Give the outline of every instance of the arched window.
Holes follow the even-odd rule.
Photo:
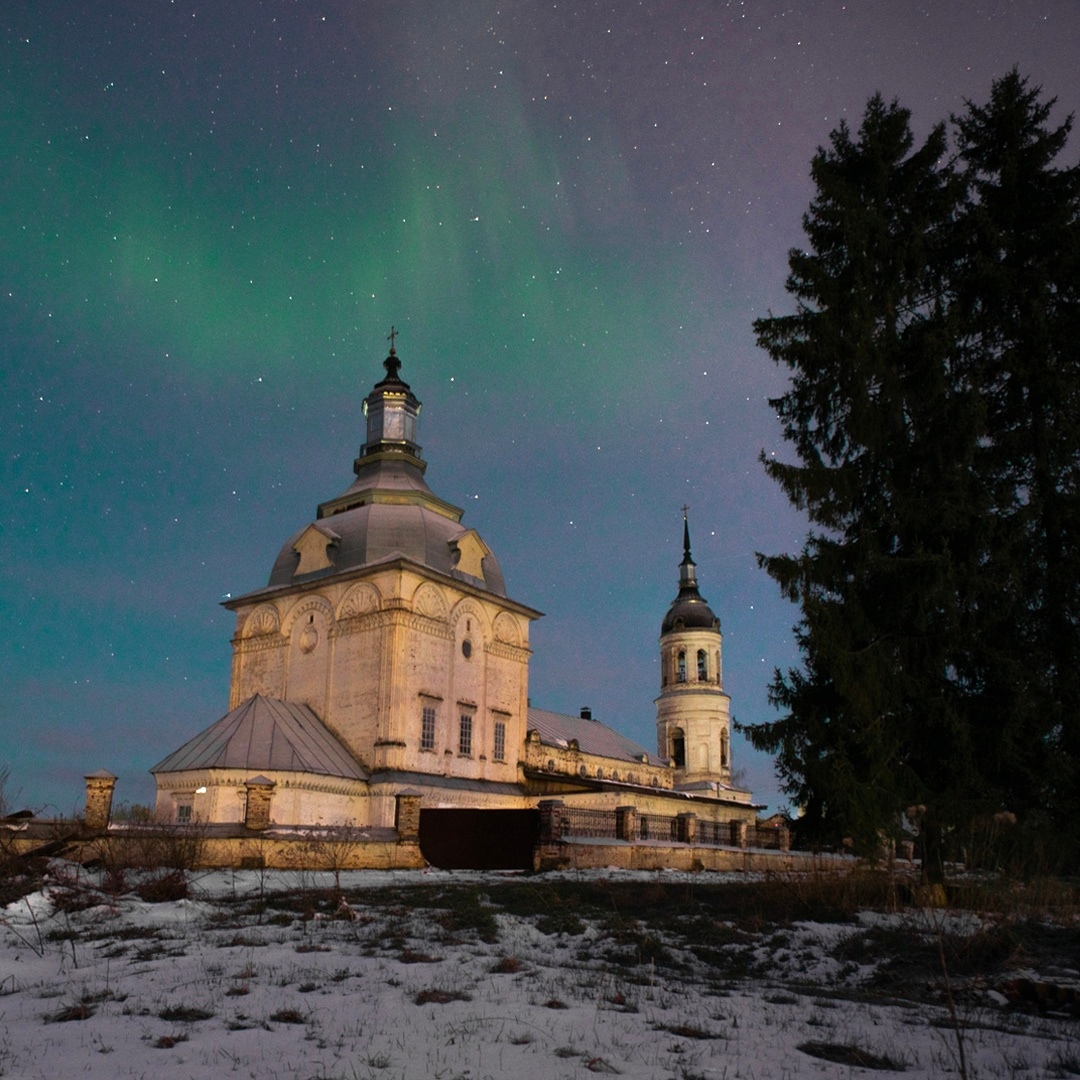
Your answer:
[[[677,682],[685,682],[687,677],[686,662],[686,655],[685,650],[680,650],[678,654],[677,667]]]
[[[721,767],[726,768],[729,766],[729,738],[728,734],[725,730],[721,735]]]
[[[704,649],[697,650],[697,677],[698,681],[706,681],[708,676],[707,673],[707,655]]]
[[[680,729],[676,729],[672,732],[671,741],[671,757],[675,768],[685,768],[686,761],[684,732]]]

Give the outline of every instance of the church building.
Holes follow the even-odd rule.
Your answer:
[[[528,809],[544,798],[602,810],[631,804],[643,813],[674,813],[673,803],[707,821],[755,820],[750,793],[732,787],[729,700],[723,689],[720,622],[699,593],[686,522],[678,593],[660,625],[661,688],[657,701],[657,750],[648,751],[584,711],[573,717],[531,707],[528,682],[530,625],[541,613],[509,597],[498,560],[478,532],[462,523],[463,511],[430,491],[417,438],[420,401],[399,375],[401,363],[392,345],[382,378],[365,399],[366,437],[353,467],[356,479],[345,492],[319,505],[314,519],[285,540],[264,587],[224,603],[236,616],[228,713],[154,766],[159,818],[180,822],[236,823],[245,822],[248,799],[268,803],[269,822],[281,826],[394,826],[397,795],[419,794],[422,808]]]

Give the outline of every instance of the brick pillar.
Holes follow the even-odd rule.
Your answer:
[[[113,796],[117,777],[103,769],[85,776],[86,786],[86,801],[84,818],[86,827],[93,830],[107,829],[110,821]]]
[[[681,842],[691,844],[695,843],[696,837],[696,827],[697,819],[696,814],[690,813],[677,814],[677,839]]]
[[[560,800],[541,800],[538,807],[540,813],[539,834],[539,842],[541,846],[557,844],[562,836],[564,803]]]
[[[730,839],[731,845],[740,848],[746,848],[748,845],[748,828],[746,822],[732,820],[730,824],[731,835]]]
[[[411,792],[403,792],[396,795],[395,822],[399,843],[418,843],[421,807],[421,795]]]
[[[637,837],[637,810],[635,806],[616,807],[616,834],[618,839],[633,842]]]
[[[264,831],[270,826],[270,805],[277,784],[264,776],[260,775],[245,781],[246,794],[245,827],[252,831]]]
[[[782,825],[779,829],[779,850],[783,852],[789,852],[791,848],[791,833],[789,828]]]

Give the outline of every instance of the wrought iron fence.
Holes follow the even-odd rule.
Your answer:
[[[602,839],[619,839],[619,819],[617,810],[586,807],[563,806],[558,812],[558,831],[561,836]],[[636,835],[638,839],[666,842],[678,842],[680,838],[679,816],[641,813],[636,814]],[[698,818],[696,822],[694,843],[711,846],[732,846],[737,843],[733,833],[733,822]],[[781,849],[780,830],[773,828],[759,828],[749,824],[746,829],[746,843],[754,848]]]
[[[750,847],[781,850],[781,834],[778,828],[747,826],[747,842]]]
[[[731,844],[731,823],[726,821],[702,820],[697,820],[697,839],[699,843],[711,845],[722,845],[726,846]]]
[[[564,835],[584,837],[617,839],[617,820],[615,810],[577,807],[566,807],[561,811],[562,831]]]
[[[678,818],[674,816],[647,814],[638,814],[638,834],[641,839],[668,841],[678,840]]]

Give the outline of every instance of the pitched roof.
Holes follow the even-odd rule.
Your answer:
[[[661,764],[657,755],[650,752],[601,722],[530,707],[528,711],[528,728],[538,732],[542,744],[565,749],[571,740],[577,740],[580,752],[641,764],[643,754],[651,764]]]
[[[256,694],[246,700],[152,768],[151,774],[213,768],[236,768],[252,773],[266,770],[304,772],[361,780],[367,779],[367,773],[349,751],[326,727],[309,706]]]

